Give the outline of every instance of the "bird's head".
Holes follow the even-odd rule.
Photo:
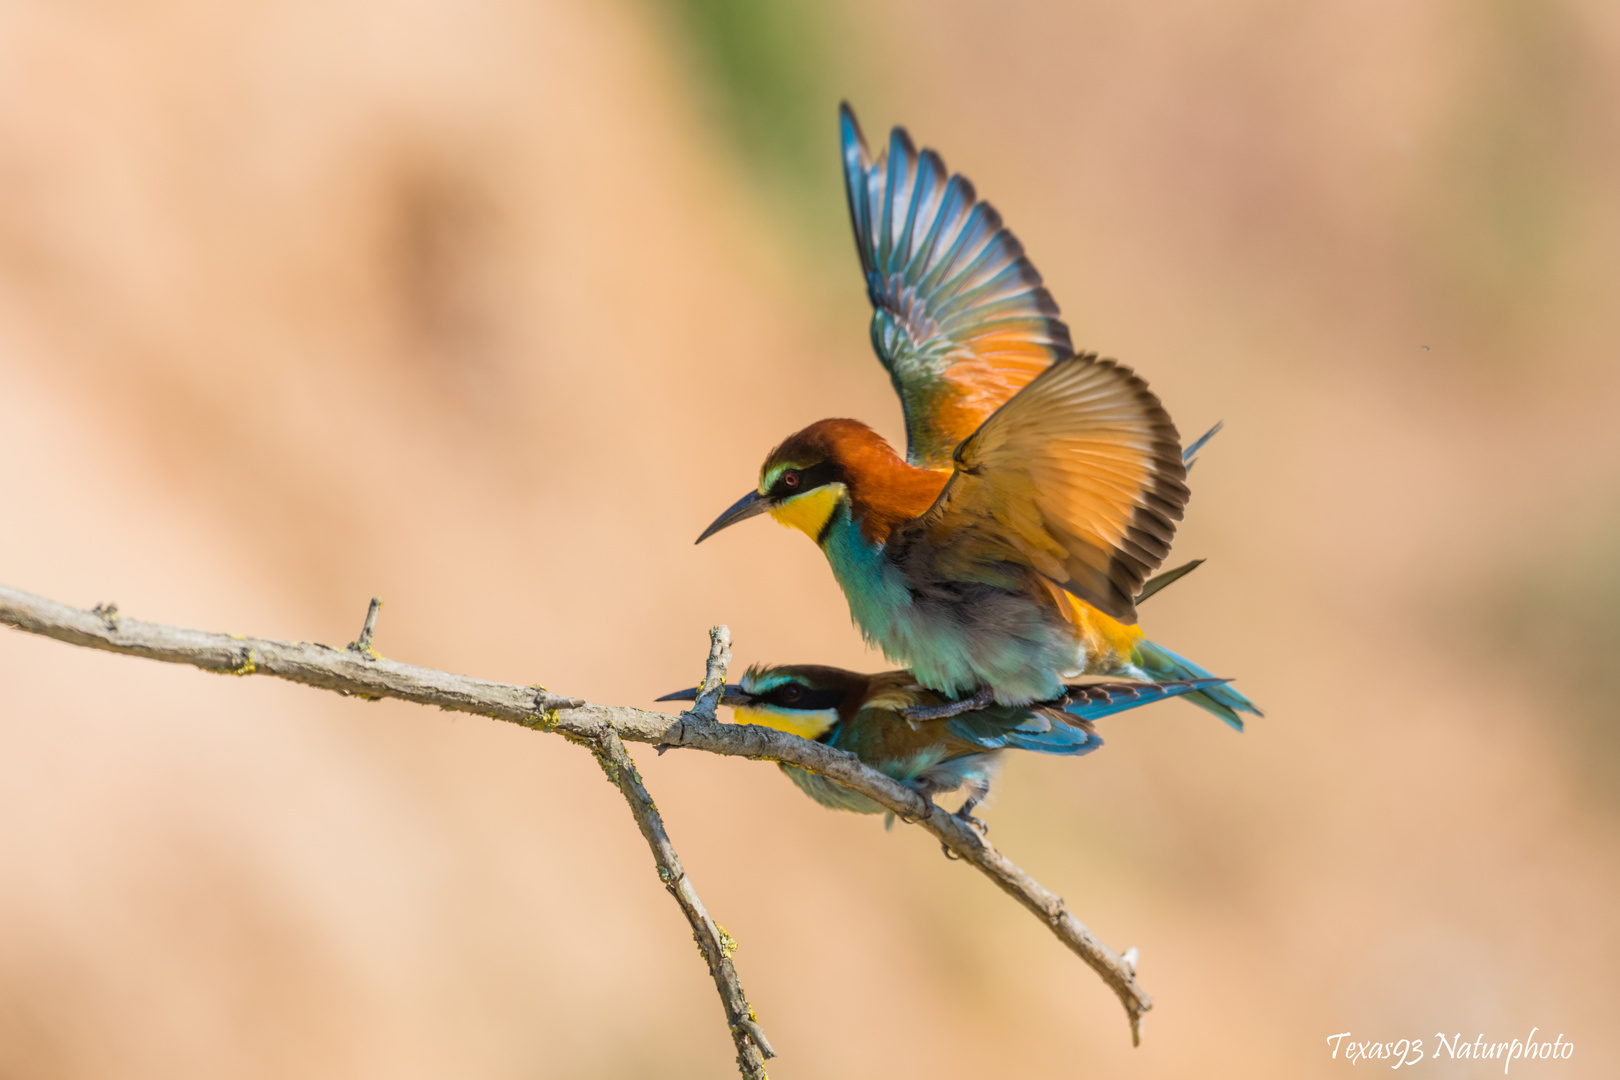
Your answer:
[[[758,724],[810,739],[819,739],[860,705],[869,680],[868,676],[836,668],[813,665],[756,666],[749,667],[740,684],[725,684],[720,703],[733,708],[736,722]],[[660,697],[659,701],[695,701],[700,688],[690,688]]]
[[[821,543],[837,509],[847,505],[869,539],[882,541],[893,521],[916,515],[928,506],[943,485],[946,474],[914,469],[906,464],[880,435],[864,424],[847,418],[821,420],[787,438],[766,457],[757,486],[720,515],[698,538],[698,543],[735,523],[765,513]]]

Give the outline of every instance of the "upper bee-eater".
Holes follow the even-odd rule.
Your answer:
[[[850,751],[865,763],[928,797],[965,787],[968,798],[955,815],[978,824],[972,813],[988,794],[1003,749],[1014,748],[1052,754],[1080,755],[1102,746],[1090,721],[1172,696],[1208,690],[1224,681],[1212,678],[1164,683],[1093,680],[1069,686],[1054,700],[1023,706],[990,704],[943,719],[908,721],[906,710],[943,704],[942,696],[919,686],[907,670],[868,675],[814,664],[749,668],[740,684],[726,684],[720,702],[732,708],[737,722],[761,724]],[[838,783],[784,762],[780,767],[806,793],[827,807],[874,814],[884,808]],[[667,695],[659,701],[695,700],[699,690],[692,688]]]
[[[698,539],[763,512],[811,537],[825,554],[865,637],[944,699],[943,712],[989,704],[1018,705],[1061,697],[1066,680],[1086,673],[1163,681],[1208,678],[1208,672],[1147,640],[1136,624],[1135,604],[1149,575],[1164,560],[1189,495],[1178,431],[1145,381],[1116,361],[1073,352],[1067,326],[1019,242],[964,176],[950,174],[934,150],[917,151],[904,128],[894,128],[886,152],[873,161],[851,109],[841,107],[842,153],[848,203],[873,314],[870,338],[902,402],[907,436],[905,459],[867,425],[851,419],[822,420],[785,439],[766,459],[755,488],[718,517]],[[1188,697],[1239,728],[1238,711],[1257,712],[1243,695],[1223,684]]]

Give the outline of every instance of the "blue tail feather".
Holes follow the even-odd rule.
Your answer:
[[[1244,726],[1240,713],[1263,716],[1262,712],[1245,696],[1227,683],[1222,683],[1201,689],[1192,690],[1182,695],[1184,699],[1210,712],[1238,731],[1242,731]],[[1157,681],[1213,679],[1208,671],[1163,647],[1145,639],[1138,647],[1138,664],[1146,674]]]
[[[1068,701],[1062,706],[1064,711],[1083,720],[1094,720],[1169,698],[1197,693],[1219,686],[1228,680],[1208,676],[1199,678],[1151,683],[1110,684],[1103,686],[1070,686]]]
[[[1224,421],[1218,421],[1213,427],[1187,447],[1183,452],[1183,460],[1184,466],[1189,472],[1195,463],[1199,451],[1217,434],[1224,428]]]

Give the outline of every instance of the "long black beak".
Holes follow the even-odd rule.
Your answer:
[[[695,543],[700,543],[712,535],[734,524],[769,510],[770,500],[756,491],[751,491],[746,495],[737,501],[704,530]]]
[[[724,684],[720,704],[731,706],[746,706],[752,702],[752,696],[746,693],[739,684]],[[671,693],[657,699],[657,701],[696,701],[700,688],[694,687]]]

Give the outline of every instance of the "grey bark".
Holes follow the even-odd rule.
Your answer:
[[[597,750],[627,741],[793,764],[842,783],[933,835],[948,851],[971,864],[1043,922],[1117,994],[1127,1013],[1134,1045],[1139,1045],[1141,1020],[1153,1001],[1136,983],[1136,950],[1117,955],[1069,912],[1062,898],[1043,887],[977,832],[908,787],[862,764],[852,754],[766,727],[718,723],[713,713],[729,654],[723,634],[714,633],[704,693],[692,709],[677,716],[626,707],[590,703],[534,686],[515,686],[402,663],[377,655],[367,634],[347,648],[213,633],[123,618],[112,604],[85,610],[0,585],[0,623],[76,645],[240,675],[266,675],[368,700],[389,697],[493,718],[564,736]],[[366,628],[373,629],[378,601],[373,601]],[[728,1022],[737,1015],[727,1001]],[[760,1033],[758,1048],[768,1047]]]

